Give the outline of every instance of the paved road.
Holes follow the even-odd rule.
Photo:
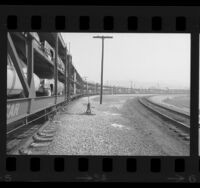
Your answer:
[[[128,96],[122,96],[111,95],[109,96],[104,96],[102,105],[99,104],[99,97],[95,96],[90,99],[92,107],[92,112],[96,115],[83,115],[82,113],[86,111],[87,98],[82,98],[71,103],[60,117],[60,123],[55,137],[48,150],[48,153],[52,155],[132,155],[136,156],[159,155],[163,156],[174,155],[180,155],[189,156],[189,144],[185,141],[178,137],[176,133],[172,132],[168,127],[167,123],[162,122],[162,120],[155,116],[138,102],[136,95]]]

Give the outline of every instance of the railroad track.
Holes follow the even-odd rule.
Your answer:
[[[51,111],[44,115],[41,115],[37,117],[26,123],[21,123],[13,128],[12,128],[8,131],[7,129],[7,153],[10,154],[14,152],[12,151],[16,151],[16,149],[26,144],[27,140],[31,140],[29,139],[38,132],[41,128],[45,127],[52,122],[55,122],[55,118],[59,113],[61,109],[55,109]],[[44,121],[44,116],[48,116],[47,117]]]
[[[40,154],[45,154],[45,150],[44,146],[46,149],[53,139],[54,136],[57,128],[57,124],[61,122],[58,119],[57,115],[50,119],[44,122],[37,123],[33,125],[29,125],[25,130],[20,129],[16,132],[13,133],[15,134],[9,137],[11,138],[8,138],[9,134],[7,134],[7,154],[23,154],[25,155],[37,153]],[[40,151],[38,151],[38,148],[44,148]]]
[[[9,127],[9,130],[7,126],[7,133],[6,131],[7,139],[7,153],[10,154],[14,152],[19,148],[25,144],[26,144],[27,140],[31,140],[29,139],[34,136],[41,128],[46,126],[46,124],[51,124],[51,122],[55,122],[58,120],[55,120],[57,116],[58,115],[64,110],[65,106],[61,106],[58,108],[53,109],[48,112],[42,115],[41,114],[37,116],[36,116],[29,121],[21,120],[12,126]],[[37,139],[41,142],[47,142],[48,140],[48,138],[44,138],[40,139]],[[72,100],[71,98],[70,101],[70,102],[79,98],[78,94],[77,96],[73,96]],[[42,137],[42,135],[39,135],[39,137]],[[44,119],[45,117],[45,121]]]
[[[143,97],[144,98],[139,98],[139,102],[149,110],[156,114],[161,118],[165,120],[166,122],[170,122],[171,125],[173,125],[169,128],[171,129],[175,132],[177,132],[179,136],[180,136],[185,140],[189,140],[190,136],[189,137],[190,131],[190,118],[188,115],[180,113],[181,112],[175,112],[175,111],[170,109],[154,103],[148,100],[147,98]]]
[[[24,119],[35,115],[37,114],[35,113],[34,115],[34,113],[19,120],[14,123],[11,123],[14,125],[7,125],[7,133],[6,133],[9,138],[10,136],[10,135],[14,134],[19,131],[20,132],[24,130],[22,129],[34,129],[35,124],[38,124],[37,121],[41,121],[39,120],[46,117],[46,119],[52,119],[53,116],[65,107],[58,108],[58,106],[55,110],[54,106],[55,108],[54,104],[53,106],[46,108],[48,109],[52,108],[54,110],[51,110],[42,115],[39,115],[31,120],[29,121]],[[69,103],[74,100],[76,100],[81,96],[79,95],[75,95],[70,98]],[[43,110],[39,112],[46,111],[44,110]],[[65,104],[64,106],[66,106]]]

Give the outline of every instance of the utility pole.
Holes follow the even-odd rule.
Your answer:
[[[102,52],[101,67],[101,83],[100,98],[100,104],[102,104],[102,100],[103,86],[103,66],[104,52],[104,39],[111,39],[114,37],[112,36],[93,36],[93,38],[100,39],[102,40]]]

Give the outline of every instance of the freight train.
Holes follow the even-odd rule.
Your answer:
[[[85,82],[77,71],[72,62],[72,56],[68,51],[67,47],[60,33],[52,33],[20,32],[8,32],[7,39],[7,134],[11,134],[11,133],[24,125],[28,125],[36,119],[43,117],[47,118],[50,113],[54,113],[57,109],[71,101],[80,97],[88,95],[95,95],[100,93],[100,84]]]
[[[14,98],[23,97],[23,88],[21,84],[20,80],[15,69],[12,61],[10,56],[8,54],[7,59],[7,97],[10,98]],[[36,92],[39,89],[40,85],[40,81],[39,77],[35,74],[33,74],[35,86]],[[21,61],[21,64],[25,78],[27,78],[27,68],[25,64]]]
[[[7,56],[7,98],[10,99],[16,98],[20,98],[24,97],[23,92],[23,88],[17,73],[13,64],[13,62],[9,54]],[[42,76],[42,77],[38,76],[37,74],[33,73],[34,83],[36,94],[36,96],[51,96],[55,94],[54,87],[55,89],[55,82],[53,78],[53,73],[51,76],[46,78]],[[34,32],[32,32],[33,40],[37,48],[41,49],[44,53],[43,53],[50,61],[54,61],[55,59],[55,51],[47,41],[45,41],[42,43],[40,42],[40,38],[38,34]],[[22,68],[25,77],[27,80],[27,66],[25,62],[23,61],[27,61],[25,55],[23,48],[24,48],[22,43],[19,39],[15,38],[17,39],[16,46],[17,51],[19,55],[20,64]],[[64,83],[63,83],[58,80],[57,83],[57,95],[62,95],[62,94],[64,90]],[[62,72],[64,72],[64,65],[60,57],[58,57],[58,69]],[[26,35],[25,33],[21,33],[21,35]]]
[[[19,98],[23,97],[23,88],[21,84],[20,80],[14,67],[10,56],[8,54],[7,59],[7,96],[9,99],[14,98]],[[54,79],[43,79],[39,78],[36,74],[33,74],[34,80],[35,92],[36,90],[36,96],[50,96],[54,94],[55,83]],[[57,82],[57,94],[61,96],[64,90],[64,85],[62,82],[58,81]],[[24,64],[21,59],[21,64],[25,78],[27,79],[27,68],[25,64]]]
[[[85,95],[86,93],[86,84],[75,68],[72,63],[72,57],[69,53],[66,45],[60,33],[46,33],[24,32],[9,32],[7,36],[7,111],[7,134],[11,134],[11,133],[24,125],[30,124],[34,118],[46,117],[62,106],[68,103],[69,101]]]

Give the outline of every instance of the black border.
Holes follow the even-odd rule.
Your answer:
[[[68,1],[58,0],[56,1],[50,1],[49,0],[48,5],[68,5],[87,6],[94,6],[92,5],[102,6],[106,5],[107,6],[119,6],[123,5],[132,6],[199,6],[200,4],[200,2],[199,2],[195,0],[186,1],[172,0],[150,0],[152,1],[146,0],[137,0],[133,1],[129,0],[118,1],[110,0],[88,0],[82,1],[78,0]],[[45,1],[41,1],[29,0],[30,1],[20,0],[16,1],[14,0],[1,0],[0,4],[5,5],[47,5],[47,2],[44,0]]]
[[[5,85],[7,54],[6,50],[7,42],[7,24],[6,20],[8,15],[17,15],[18,19],[18,27],[16,31],[31,31],[31,27],[30,20],[32,15],[38,15],[42,16],[42,29],[39,31],[52,32],[61,32],[55,29],[54,25],[55,16],[60,15],[66,17],[66,32],[116,32],[139,33],[143,32],[148,33],[156,32],[152,30],[151,23],[152,17],[157,16],[162,17],[162,30],[156,33],[190,33],[191,35],[191,126],[190,138],[191,142],[190,147],[190,157],[184,157],[176,156],[172,157],[144,156],[138,157],[118,156],[63,156],[65,165],[64,172],[58,172],[54,171],[54,158],[57,156],[39,156],[40,166],[39,171],[34,172],[30,170],[30,163],[32,156],[12,156],[16,161],[16,171],[6,171],[6,159],[13,162],[13,158],[6,156],[6,116],[0,116],[0,177],[0,181],[78,181],[82,181],[137,182],[172,182],[176,181],[185,182],[200,181],[199,172],[198,139],[198,110],[199,78],[199,59],[200,7],[190,6],[191,7],[181,6],[115,6],[10,6],[2,5],[0,8],[0,58],[1,74],[4,79],[0,79],[1,88],[0,93],[1,98],[0,103],[0,114],[5,114],[6,110],[6,83]],[[80,16],[90,16],[90,30],[79,30],[79,20]],[[104,31],[103,24],[103,20],[104,16],[112,16],[114,19],[114,29],[109,31]],[[128,30],[127,23],[128,16],[134,16],[138,17],[138,26],[137,30],[133,31]],[[137,168],[135,173],[126,171],[126,163],[129,158],[136,159]],[[78,166],[79,158],[87,158],[89,166],[88,171],[84,172],[80,172]],[[177,31],[176,22],[176,17],[184,17],[186,21],[186,26],[185,30]],[[160,159],[161,168],[160,172],[151,172],[151,159]],[[104,172],[102,167],[104,158],[111,158],[106,163],[110,166],[112,171]],[[184,161],[184,167],[183,172],[176,172],[176,170],[183,167],[182,161]],[[36,166],[38,160],[34,159]]]

